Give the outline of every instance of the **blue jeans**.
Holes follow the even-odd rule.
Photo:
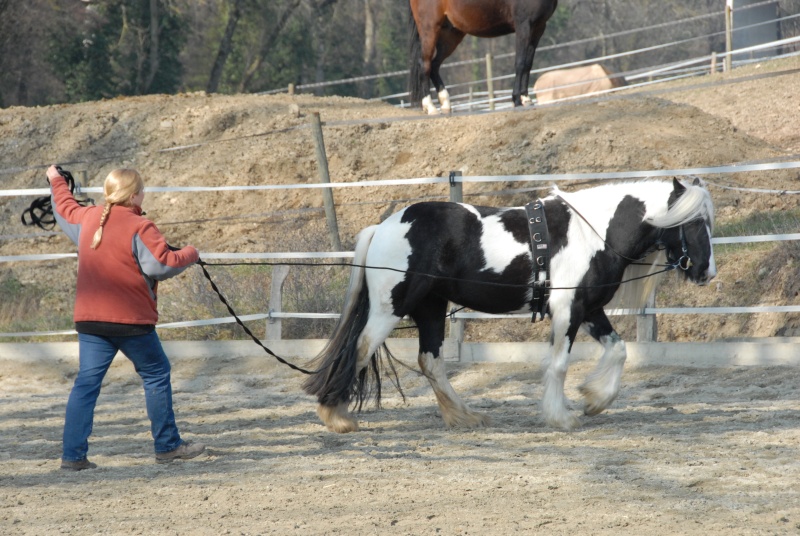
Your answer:
[[[147,414],[151,422],[151,433],[154,440],[156,453],[168,452],[180,446],[182,441],[177,428],[173,411],[169,360],[163,350],[159,337],[155,330],[145,336],[108,337],[79,333],[79,370],[67,403],[63,439],[63,450],[62,459],[66,461],[78,461],[86,458],[88,451],[88,438],[92,431],[94,412],[103,379],[117,352],[121,351],[134,365],[136,372],[142,377],[145,394]]]

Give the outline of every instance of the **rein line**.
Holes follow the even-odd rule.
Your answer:
[[[453,277],[437,275],[388,267],[364,265],[344,262],[329,262],[315,263],[293,262],[230,262],[212,263],[200,261],[201,266],[287,266],[336,266],[377,270],[383,270],[426,277],[433,279],[468,283],[472,284],[508,288],[530,288],[530,284],[516,284],[471,280]],[[602,288],[618,285],[654,276],[671,271],[680,265],[674,264],[663,264],[664,269],[653,273],[622,280],[620,282],[595,285],[560,287],[549,287],[554,290],[576,290]]]
[[[237,266],[242,265],[265,266],[335,266],[379,270],[385,270],[435,279],[498,287],[513,288],[531,288],[532,284],[511,284],[469,280],[386,267],[363,265],[345,262],[325,262],[319,263],[297,262],[243,262],[209,263],[199,259],[197,263],[201,268],[204,275],[223,304],[248,336],[267,353],[283,364],[298,372],[308,375],[319,373],[324,369],[310,371],[293,364],[276,354],[262,343],[242,321],[212,279],[206,267],[211,266]],[[687,271],[691,263],[687,251],[684,230],[681,224],[680,231],[683,252],[683,256],[674,262],[660,265],[663,269],[659,271],[611,283],[597,285],[564,287],[548,287],[548,290],[573,290],[602,288],[621,285],[626,283],[651,277],[679,268]],[[556,196],[586,223],[589,227],[613,253],[633,264],[648,265],[639,259],[632,259],[619,253],[604,239],[581,213],[561,196]],[[466,308],[462,306],[456,309],[452,309],[446,316],[452,318],[455,313]],[[532,259],[535,265],[535,256],[532,250]],[[417,326],[410,326],[402,329],[411,329]]]
[[[212,288],[217,294],[221,302],[225,305],[229,312],[250,338],[267,353],[275,358],[281,363],[289,367],[294,370],[302,373],[308,375],[316,374],[322,370],[310,371],[289,362],[276,354],[262,343],[242,321],[235,312],[230,304],[218,288],[208,272],[206,268],[207,263],[199,259],[197,264],[201,267],[205,277],[209,282]]]

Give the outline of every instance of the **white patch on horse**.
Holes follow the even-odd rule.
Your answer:
[[[499,214],[481,219],[482,226],[481,243],[481,248],[486,259],[485,268],[500,274],[507,268],[512,261],[520,255],[527,255],[530,259],[530,245],[518,242],[511,233],[506,230]]]
[[[713,248],[713,244],[710,251],[709,266],[707,273],[707,278],[709,282],[712,279],[717,275],[717,271]],[[711,228],[707,225],[706,225],[708,236],[711,237],[712,233]]]
[[[381,268],[389,268],[393,270],[382,270],[381,277],[368,277],[367,282],[369,290],[371,303],[387,309],[384,313],[391,312],[391,293],[395,286],[402,282],[409,267],[408,260],[412,252],[412,246],[406,237],[413,224],[401,221],[406,208],[389,217],[386,221],[377,228],[367,253],[365,262],[367,266]]]

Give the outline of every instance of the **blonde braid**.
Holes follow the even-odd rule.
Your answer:
[[[131,207],[131,197],[136,194],[144,191],[144,183],[140,175],[136,170],[128,169],[115,169],[109,173],[104,182],[105,206],[100,219],[100,225],[95,234],[90,248],[95,249],[99,246],[102,239],[104,225],[107,221],[112,206],[117,205],[125,207]]]
[[[96,249],[99,245],[102,239],[103,229],[109,215],[112,204],[105,204],[105,206],[100,219],[100,225],[93,237],[93,241],[91,245],[91,249]]]

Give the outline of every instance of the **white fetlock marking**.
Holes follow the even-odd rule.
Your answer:
[[[551,320],[551,329],[554,337],[544,375],[544,391],[541,408],[546,423],[552,427],[564,430],[570,430],[578,427],[580,423],[577,417],[569,411],[564,391],[565,380],[568,367],[569,355],[566,336],[560,333],[566,334],[566,322],[554,316]]]
[[[532,103],[532,99],[527,95],[522,95],[521,98],[521,102],[523,106],[530,106]]]
[[[598,365],[579,388],[584,397],[585,403],[584,412],[588,415],[596,415],[609,407],[619,394],[622,373],[627,354],[625,344],[615,333],[601,341],[604,347],[604,352]]]
[[[451,113],[451,105],[449,93],[447,89],[444,89],[438,93],[438,99],[440,103],[442,112],[447,114]]]
[[[567,408],[563,389],[564,383],[564,374],[560,374],[549,368],[545,373],[545,378],[544,393],[542,401],[542,413],[547,424],[555,428],[563,430],[571,430],[579,426],[579,421]]]
[[[426,113],[430,115],[435,115],[439,113],[439,112],[433,103],[431,96],[426,96],[422,101],[422,106]]]
[[[488,425],[490,421],[487,416],[472,410],[464,403],[454,390],[447,379],[443,358],[434,358],[431,353],[421,353],[418,359],[421,368],[428,378],[436,396],[443,419],[447,427],[461,427],[474,428]]]
[[[358,430],[358,424],[356,420],[352,418],[349,412],[347,403],[342,403],[336,406],[332,406],[318,405],[317,410],[318,415],[329,430],[338,433],[344,433],[353,432]]]

